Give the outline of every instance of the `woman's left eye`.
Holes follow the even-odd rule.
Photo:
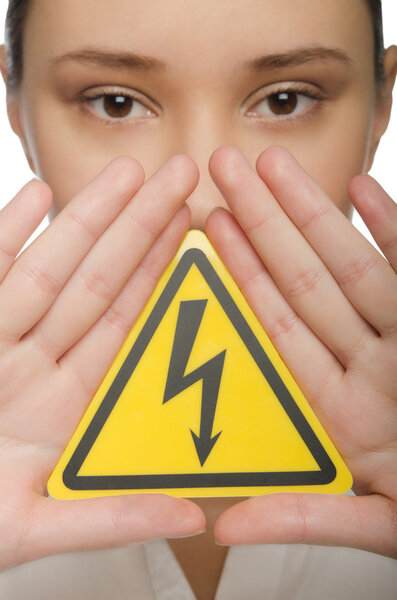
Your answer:
[[[255,104],[248,114],[263,115],[267,115],[275,117],[281,117],[298,116],[315,103],[316,99],[312,96],[301,92],[289,90],[272,93]]]

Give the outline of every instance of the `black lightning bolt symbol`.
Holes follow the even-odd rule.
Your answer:
[[[201,300],[181,301],[180,307],[165,390],[163,404],[170,400],[178,394],[198,381],[202,379],[202,397],[200,433],[199,437],[190,429],[201,466],[203,466],[215,444],[221,432],[211,437],[226,350],[225,350],[190,373],[185,375],[186,368],[207,303],[207,299]]]

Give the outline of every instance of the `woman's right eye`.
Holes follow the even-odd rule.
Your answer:
[[[91,111],[103,120],[110,122],[123,121],[128,121],[140,118],[156,116],[152,110],[147,107],[143,103],[133,96],[125,93],[111,93],[107,92],[98,94],[94,96],[82,96],[79,100],[89,106]]]

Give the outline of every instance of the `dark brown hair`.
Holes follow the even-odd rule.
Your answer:
[[[5,30],[5,42],[7,54],[7,68],[8,72],[7,87],[11,93],[17,90],[21,82],[23,73],[23,31],[27,16],[33,0],[10,0],[6,17]],[[375,47],[374,58],[374,68],[375,78],[379,86],[381,86],[384,78],[383,63],[384,48],[383,29],[381,0],[365,0],[371,13],[373,27]]]

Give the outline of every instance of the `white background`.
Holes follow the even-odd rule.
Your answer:
[[[36,176],[30,169],[18,138],[11,129],[7,117],[5,99],[5,87],[0,76],[0,177],[1,181],[0,202],[0,208],[8,202],[26,182]],[[371,173],[394,199],[397,200],[397,178],[395,173],[397,166],[397,106],[395,106],[392,114],[392,118],[388,130],[381,141]],[[397,0],[383,0],[384,28],[385,46],[387,47],[392,44],[397,44]],[[4,39],[4,24],[8,4],[8,0],[0,0],[0,44]],[[372,238],[356,212],[352,222],[370,239]],[[395,105],[397,98],[397,88],[394,92]],[[43,223],[41,229],[47,224]]]

